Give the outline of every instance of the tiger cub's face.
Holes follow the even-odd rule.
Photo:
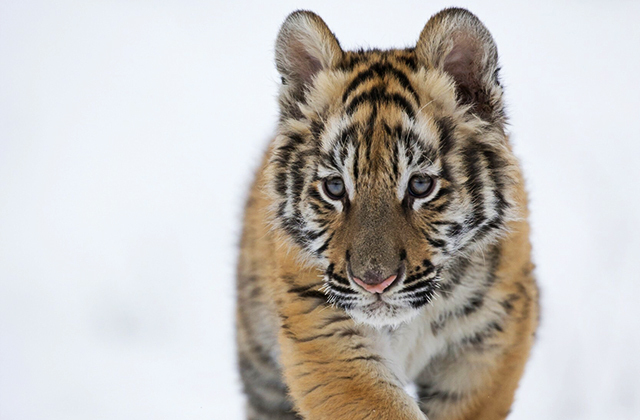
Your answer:
[[[308,261],[324,270],[324,289],[329,301],[344,308],[356,320],[378,326],[399,324],[411,318],[434,298],[443,275],[454,260],[493,241],[515,213],[512,185],[517,177],[515,162],[506,142],[501,91],[497,78],[497,52],[490,34],[474,16],[460,9],[448,9],[433,17],[425,27],[415,48],[402,50],[345,52],[320,18],[309,12],[293,13],[283,25],[276,46],[276,61],[283,80],[280,96],[281,118],[268,169],[269,181],[274,202],[274,224],[302,250]]]

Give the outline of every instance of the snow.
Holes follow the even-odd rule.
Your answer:
[[[243,201],[252,175],[277,119],[275,97],[278,78],[273,63],[273,42],[283,18],[296,7],[314,10],[322,16],[345,47],[412,45],[429,16],[451,3],[441,2],[247,2],[119,0],[43,1],[0,2],[0,419],[242,419],[242,404],[233,343],[234,267]],[[478,15],[492,31],[500,51],[515,150],[523,163],[530,192],[535,256],[543,303],[542,326],[510,419],[640,419],[640,197],[640,141],[636,127],[640,106],[640,3],[627,1],[458,2]]]

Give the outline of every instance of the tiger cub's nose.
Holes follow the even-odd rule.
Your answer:
[[[382,293],[397,279],[397,274],[392,275],[384,279],[381,275],[371,271],[369,271],[364,274],[363,279],[358,278],[354,276],[353,278],[355,282],[366,290],[371,293]]]

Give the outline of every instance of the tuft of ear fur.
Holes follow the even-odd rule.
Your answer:
[[[466,9],[456,8],[450,8],[440,11],[429,20],[421,33],[416,48],[417,57],[426,67],[442,70],[451,76],[455,82],[460,103],[471,106],[471,111],[485,119],[495,120],[502,117],[501,89],[497,78],[498,68],[498,57],[497,48],[491,35],[487,29],[477,17]]]
[[[312,84],[314,77],[318,72],[335,66],[342,58],[343,52],[336,38],[321,18],[312,12],[299,10],[292,13],[287,17],[281,28],[276,41],[275,53],[276,65],[285,86],[283,94],[285,100],[290,99],[301,100],[306,89]]]

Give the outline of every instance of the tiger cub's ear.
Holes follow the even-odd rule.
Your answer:
[[[277,68],[283,79],[283,83],[290,86],[300,93],[312,82],[313,78],[319,71],[336,65],[342,57],[343,52],[336,38],[321,18],[312,12],[306,11],[297,11],[290,14],[286,19],[281,28],[277,38],[275,51]]]
[[[463,104],[472,106],[472,111],[485,118],[490,118],[497,108],[501,107],[500,98],[501,91],[498,84],[497,74],[498,70],[498,59],[497,48],[491,35],[487,29],[475,15],[465,9],[455,8],[450,8],[443,10],[432,17],[421,32],[416,48],[418,59],[428,68],[437,68],[449,74],[455,80],[459,101]]]

